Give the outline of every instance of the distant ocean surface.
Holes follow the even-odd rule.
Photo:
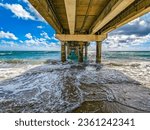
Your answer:
[[[0,62],[3,63],[3,62],[8,63],[32,63],[30,64],[35,63],[35,64],[38,63],[42,63],[48,60],[60,60],[61,53],[58,51],[0,51]]]
[[[61,55],[60,51],[0,51],[0,61],[11,61],[16,60],[14,61],[29,60],[39,61],[54,60],[60,60]],[[104,58],[102,59],[109,60],[139,60],[150,61],[150,51],[132,51],[134,52],[128,51],[110,51],[106,52],[103,52],[102,57]],[[89,52],[89,59],[95,59],[95,53],[93,52]]]
[[[111,51],[107,52],[104,52],[103,57],[104,55],[104,59],[109,59],[124,60],[139,60],[150,61],[150,51]]]

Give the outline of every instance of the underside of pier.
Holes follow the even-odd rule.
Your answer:
[[[83,62],[83,50],[85,50],[85,56],[87,56],[87,48],[89,44],[92,40],[96,42],[96,61],[97,63],[101,63],[101,51],[102,41],[107,38],[107,34],[112,31],[129,22],[140,16],[141,16],[150,11],[150,0],[29,0],[30,2],[43,17],[55,30],[56,32],[56,38],[60,40],[61,42],[61,58],[62,62],[65,62],[67,57],[71,51],[71,50],[75,50],[79,62]]]

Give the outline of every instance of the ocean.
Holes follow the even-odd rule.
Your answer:
[[[126,60],[139,60],[150,61],[150,51],[108,51],[110,52],[105,52],[103,55],[105,59],[111,59]]]
[[[99,65],[95,63],[95,52],[88,52],[88,62],[84,64],[78,64],[75,62],[67,62],[63,64],[60,61],[61,53],[58,51],[0,51],[0,112],[23,112],[21,113],[30,112],[76,112],[144,112],[150,112],[150,55],[150,51],[142,52],[103,52],[102,57],[102,64]]]
[[[50,59],[59,60],[60,58],[60,52],[58,51],[0,51],[0,60],[4,61],[7,60],[46,60]]]
[[[14,59],[15,61],[19,60],[30,60],[39,61],[52,60],[60,60],[61,55],[60,51],[0,51],[0,61],[12,61],[12,63]],[[102,57],[105,60],[139,60],[150,61],[150,51],[109,51],[107,52],[103,52]],[[95,60],[95,52],[91,52],[93,53],[89,53],[89,57],[88,58],[89,60],[94,58]]]

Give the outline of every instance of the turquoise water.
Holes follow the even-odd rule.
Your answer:
[[[150,51],[113,51],[111,52],[105,52],[103,55],[104,59],[115,59],[118,60],[116,59],[123,60],[141,60],[150,61]]]
[[[0,51],[0,58],[1,62],[3,60],[46,60],[51,59],[58,60],[60,59],[60,55],[61,55],[59,51]]]
[[[60,60],[61,54],[59,51],[0,51],[0,61],[11,60],[47,60],[49,59]],[[150,51],[138,51],[132,52],[122,51],[120,51],[115,52],[104,52],[103,54],[103,58],[106,59],[127,60],[146,60],[150,61]],[[95,56],[93,55],[94,57],[92,58],[95,58]]]

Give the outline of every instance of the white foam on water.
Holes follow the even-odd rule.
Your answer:
[[[134,80],[138,81],[143,84],[147,87],[149,87],[150,81],[150,63],[148,62],[116,63],[108,62],[103,64],[103,67],[98,70],[96,66],[90,65],[85,66],[85,70],[84,67],[80,71],[80,65],[73,64],[64,64],[59,63],[53,64],[39,64],[35,65],[31,64],[10,64],[6,67],[0,66],[0,102],[15,101],[12,105],[21,106],[25,104],[28,106],[21,108],[20,112],[66,112],[71,110],[79,105],[83,100],[83,94],[95,94],[95,92],[92,92],[92,88],[90,88],[90,92],[82,90],[81,84],[83,83],[92,86],[94,83],[98,86],[95,90],[100,88],[100,93],[108,95],[104,96],[108,101],[114,100],[114,95],[120,95],[123,90],[125,95],[127,90],[130,89],[130,86],[125,88],[123,86],[130,83],[134,85],[135,81]],[[30,104],[33,104],[34,108],[29,108]],[[74,65],[78,68],[71,69]],[[111,84],[116,84],[116,86],[112,87]],[[137,91],[141,91],[143,89],[137,89]],[[7,111],[7,107],[5,105],[5,111]],[[99,84],[106,86],[99,86]],[[108,86],[105,84],[109,84]],[[123,100],[117,99],[121,101]],[[99,97],[99,95],[96,96]],[[142,95],[139,96],[142,97]]]
[[[121,63],[115,62],[110,62],[112,63],[108,62],[104,63],[106,66],[104,67],[109,68],[110,68],[118,70],[125,74],[125,75],[130,77],[137,81],[138,81],[147,87],[150,88],[150,61],[127,61],[125,62],[119,62]],[[110,65],[111,64],[113,65]]]

